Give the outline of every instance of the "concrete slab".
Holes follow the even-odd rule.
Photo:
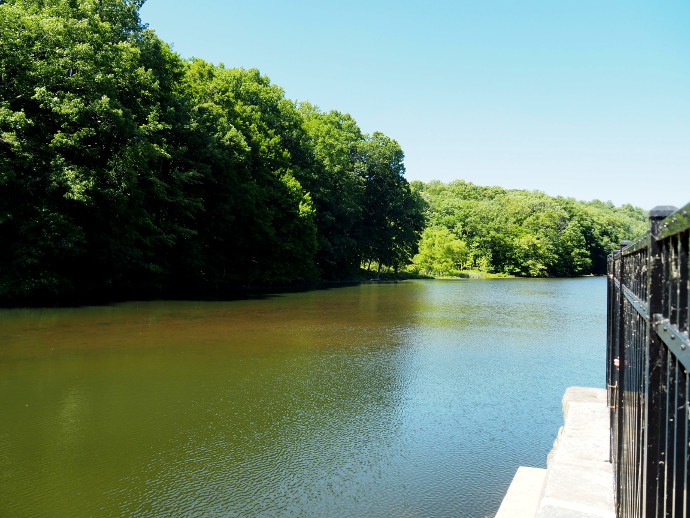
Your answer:
[[[590,512],[590,510],[582,508],[570,508],[564,507],[559,501],[554,505],[550,505],[549,501],[545,501],[542,507],[541,506],[539,517],[558,518],[602,518],[603,515],[597,512]],[[610,515],[604,515],[608,517]]]
[[[569,387],[563,398],[564,426],[560,428],[552,449],[547,458],[547,470],[520,467],[495,518],[615,518],[614,502],[613,471],[609,458],[609,412],[605,389],[582,387]]]
[[[566,512],[578,512],[573,516],[604,518],[616,518],[613,506],[613,474],[609,467],[601,463],[555,462],[549,467],[545,483],[543,496],[536,517],[541,518],[552,518],[559,515],[554,513],[554,509],[559,508]]]
[[[609,457],[609,417],[605,390],[581,387],[569,387],[563,397],[564,425],[559,431],[557,438],[547,460],[547,472],[542,499],[536,514],[536,518],[615,518],[613,492],[613,472]]]
[[[539,505],[547,469],[540,468],[524,467],[519,467],[504,498],[495,518],[534,518]]]

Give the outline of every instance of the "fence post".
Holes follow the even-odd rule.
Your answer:
[[[647,360],[645,390],[645,447],[643,480],[644,494],[643,508],[646,516],[650,518],[665,515],[665,503],[664,492],[666,452],[661,443],[665,441],[665,424],[666,418],[665,403],[661,401],[669,387],[662,386],[666,361],[663,344],[653,327],[655,315],[662,313],[663,295],[663,264],[660,246],[656,238],[660,231],[661,221],[674,212],[677,208],[668,206],[657,206],[649,212],[649,243],[647,263],[647,276],[648,320],[646,324],[646,355]]]

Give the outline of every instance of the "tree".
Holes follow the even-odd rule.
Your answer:
[[[199,229],[203,248],[208,251],[207,261],[209,266],[205,280],[221,283],[288,282],[314,277],[314,256],[316,252],[316,228],[312,196],[303,188],[299,179],[306,176],[292,155],[302,153],[300,146],[306,137],[301,128],[302,120],[293,104],[284,99],[283,91],[256,70],[228,69],[195,59],[188,64],[185,79],[185,89],[191,97],[198,123],[206,134],[211,150],[205,161],[208,167],[202,187],[206,217]]]
[[[362,204],[364,192],[363,180],[356,173],[354,159],[356,146],[365,138],[352,117],[334,110],[324,114],[314,106],[306,102],[299,105],[299,109],[304,119],[304,128],[310,140],[314,155],[313,180],[305,183],[312,197],[316,213],[316,220],[318,231],[318,249],[316,257],[317,265],[322,275],[327,278],[337,278],[354,272],[361,263],[357,236],[358,226],[362,219]]]
[[[423,212],[423,202],[417,193],[413,192],[404,177],[404,155],[398,143],[376,131],[371,137],[360,142],[355,149],[355,170],[364,183],[363,208],[363,215],[359,234],[363,261],[375,261],[380,266],[390,266],[396,268],[409,261],[414,254],[425,223]]]
[[[414,264],[418,266],[421,271],[430,274],[442,275],[454,273],[465,268],[469,259],[469,250],[465,242],[457,238],[448,228],[441,226],[427,227],[423,232],[418,254],[414,256]]]
[[[4,219],[0,233],[11,245],[4,252],[2,260],[8,274],[3,276],[4,293],[34,295],[83,290],[94,286],[152,283],[165,271],[164,249],[174,243],[173,231],[184,226],[184,221],[174,219],[191,211],[195,202],[180,195],[179,188],[190,180],[185,171],[172,171],[165,143],[175,105],[170,85],[181,72],[179,59],[138,21],[138,2],[115,0],[79,3],[62,0],[43,2],[16,0],[0,4],[4,45],[0,51],[0,70],[2,97],[0,126],[3,136],[4,190],[14,196],[1,200],[12,216]]]

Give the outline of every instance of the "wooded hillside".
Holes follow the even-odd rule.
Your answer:
[[[510,190],[497,187],[483,187],[459,180],[448,184],[435,181],[427,183],[413,182],[413,188],[428,204],[428,225],[423,234],[418,253],[414,259],[414,270],[433,275],[453,274],[469,269],[520,276],[571,276],[587,274],[604,274],[606,270],[606,257],[624,239],[637,238],[645,232],[647,215],[642,209],[627,205],[617,208],[611,203],[598,201],[584,202],[562,197],[552,197],[538,191]]]

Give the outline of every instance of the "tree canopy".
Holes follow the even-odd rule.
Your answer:
[[[395,268],[411,260],[424,224],[421,200],[404,178],[403,153],[398,143],[382,134],[365,135],[350,116],[336,111],[324,113],[314,106],[287,100],[282,89],[256,70],[233,69],[196,59],[184,61],[139,20],[140,0],[4,0],[0,6],[0,300],[13,301],[101,293],[150,293],[172,286],[187,288],[258,283],[292,283],[305,280],[346,277],[368,259]]]

